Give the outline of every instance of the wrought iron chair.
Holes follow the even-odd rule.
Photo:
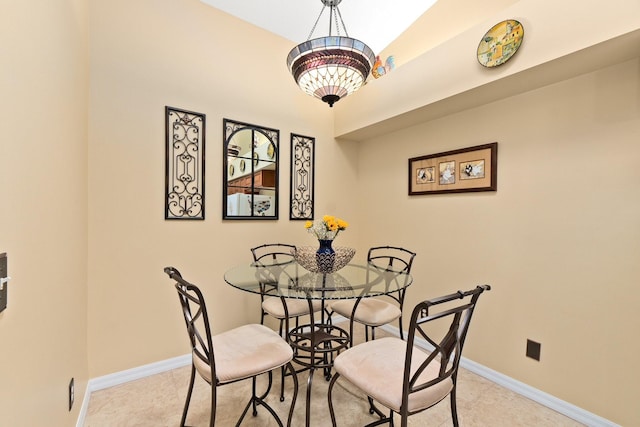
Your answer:
[[[309,315],[309,305],[306,299],[285,298],[273,297],[265,297],[264,289],[261,295],[261,319],[260,323],[264,324],[265,315],[270,315],[279,321],[279,333],[285,337],[284,325],[286,318],[294,318],[296,322],[296,328],[299,324],[298,321],[300,316]],[[285,265],[294,260],[296,248],[294,245],[278,243],[268,243],[252,248],[251,249],[254,261],[262,263],[266,265]],[[314,312],[322,309],[321,301],[312,301],[312,305]]]
[[[450,396],[453,425],[458,426],[456,399],[457,375],[463,347],[473,313],[480,295],[491,288],[487,284],[468,291],[456,293],[421,302],[413,310],[406,342],[396,337],[388,337],[363,343],[347,350],[336,357],[334,364],[336,374],[329,383],[328,398],[332,425],[336,427],[336,422],[332,399],[332,390],[338,379],[343,377],[367,395],[372,408],[371,413],[377,413],[380,418],[365,427],[387,424],[393,425],[393,414],[398,413],[401,419],[401,427],[406,427],[408,417],[431,407]],[[372,402],[376,401],[390,410],[389,416],[385,416]],[[417,340],[425,340],[422,346],[431,348],[427,351],[417,346]]]
[[[351,325],[354,321],[365,325],[365,341],[369,341],[369,330],[371,330],[371,339],[375,339],[375,328],[392,322],[398,318],[400,338],[404,340],[402,313],[406,288],[397,291],[384,296],[390,298],[395,302],[386,301],[380,298],[364,298],[353,300],[344,300],[331,303],[331,312],[340,314],[350,320]],[[368,252],[367,260],[369,264],[386,271],[392,271],[410,273],[416,253],[400,247],[389,246],[371,247]],[[350,330],[353,334],[353,326]]]
[[[192,366],[189,386],[180,426],[184,427],[193,390],[196,371],[211,387],[211,404],[210,427],[215,426],[217,393],[218,386],[252,378],[252,395],[236,425],[240,425],[251,406],[253,410],[253,416],[257,416],[257,406],[262,405],[274,418],[279,426],[283,426],[282,422],[274,410],[264,400],[272,387],[272,370],[287,366],[294,383],[294,392],[288,417],[287,426],[291,424],[297,393],[298,383],[296,373],[291,363],[293,355],[292,349],[286,341],[274,331],[264,325],[254,324],[246,325],[212,336],[205,301],[199,288],[183,279],[179,271],[172,267],[165,267],[164,272],[175,282],[192,349]],[[268,382],[266,390],[261,396],[256,394],[256,380],[258,376],[268,373]]]

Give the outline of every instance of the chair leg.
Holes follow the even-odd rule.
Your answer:
[[[381,419],[385,419],[385,415],[376,407],[373,399],[369,396],[367,396],[370,407],[369,412],[371,414],[377,414],[380,418]],[[392,419],[392,414],[391,417]]]
[[[331,380],[328,387],[328,403],[329,409],[332,425],[334,427],[336,427],[336,422],[332,399],[332,393],[333,387],[340,375],[339,373],[336,373]]]
[[[242,421],[244,418],[249,409],[254,402],[254,401],[253,397],[247,404],[244,409],[241,415],[236,424],[236,427],[240,426]],[[255,378],[252,379],[255,380]]]
[[[298,389],[298,381],[296,372],[292,362],[288,362],[287,366],[290,372],[290,376],[292,377],[294,382],[293,387],[294,392],[293,395],[290,409],[287,423],[287,427],[290,427],[292,422],[293,414],[297,397]],[[283,379],[282,377],[283,383],[285,378],[284,375],[284,370],[283,373]]]
[[[256,390],[257,386],[256,387],[257,378],[254,376],[252,379],[252,407],[253,411],[252,414],[255,418],[257,415],[257,404],[256,400],[257,392]]]
[[[210,427],[214,427],[215,425],[216,412],[217,402],[217,388],[215,382],[211,382],[211,408],[210,423]]]
[[[285,383],[285,369],[284,365],[281,369],[281,378],[280,397],[280,402],[283,402],[285,399],[284,393]]]
[[[350,341],[349,346],[351,349],[354,345],[354,340],[353,342],[354,336],[354,322],[353,318],[350,319],[349,335],[349,339]]]
[[[190,401],[192,394],[195,378],[195,368],[192,363],[192,366],[189,385],[189,386],[182,417],[180,425],[180,427],[184,427],[185,426],[188,409],[190,402]],[[212,409],[212,414],[213,412],[213,407]]]
[[[312,366],[309,371],[309,375],[307,381],[306,407],[305,422],[305,426],[310,426],[310,411],[311,397],[313,378],[315,370]]]
[[[285,400],[284,393],[284,384],[285,372],[285,368],[284,365],[281,369],[281,379],[280,396],[280,400],[281,402]],[[285,319],[280,319],[279,322],[279,335],[284,338],[286,339],[286,332],[284,332],[284,327]]]
[[[456,390],[455,385],[450,394],[450,402],[452,417],[452,419],[454,427],[458,427],[459,425],[457,412],[456,395]]]
[[[279,335],[284,338],[283,332],[284,326],[284,319],[280,319],[279,322]]]

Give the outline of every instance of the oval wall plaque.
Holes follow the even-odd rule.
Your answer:
[[[498,66],[509,60],[516,52],[520,46],[523,40],[524,32],[522,24],[516,20],[505,20],[495,25],[484,35],[477,48],[477,58],[481,65],[489,68]]]

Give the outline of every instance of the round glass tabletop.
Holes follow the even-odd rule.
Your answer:
[[[386,270],[372,265],[349,264],[336,272],[328,274],[310,272],[294,261],[284,263],[274,264],[251,263],[237,266],[227,271],[224,276],[224,280],[232,286],[245,291],[272,296],[305,299],[346,299],[377,296],[397,292],[409,286],[413,282],[410,274]]]

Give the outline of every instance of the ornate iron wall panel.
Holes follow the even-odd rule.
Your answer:
[[[166,128],[165,210],[165,219],[185,219],[204,220],[205,211],[204,207],[205,141],[205,115],[198,113],[178,109],[165,106]]]
[[[290,176],[291,184],[291,193],[290,216],[291,220],[314,220],[314,187],[315,138],[295,134],[291,133],[291,172]]]

